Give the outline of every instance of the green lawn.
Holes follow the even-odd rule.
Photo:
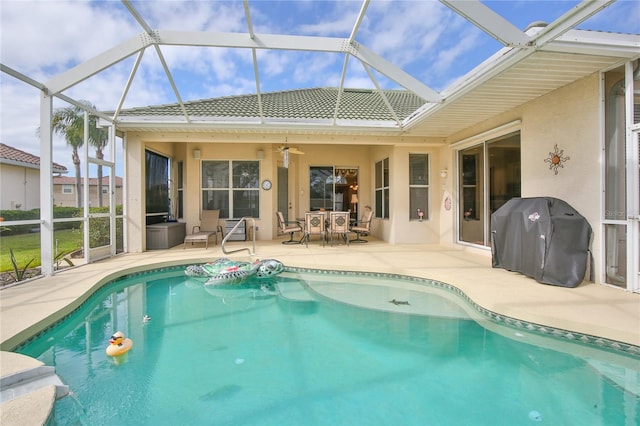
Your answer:
[[[40,233],[29,233],[20,235],[0,237],[0,272],[13,271],[13,267],[10,257],[10,249],[12,249],[17,262],[18,268],[23,269],[31,259],[35,260],[29,265],[29,269],[41,265],[40,248]],[[79,242],[82,238],[82,234],[77,231],[71,230],[61,230],[55,232],[55,237],[58,241],[58,252],[70,252],[79,249]]]

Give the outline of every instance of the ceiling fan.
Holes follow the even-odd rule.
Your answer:
[[[283,146],[279,146],[277,150],[282,153],[284,166],[286,168],[288,168],[289,164],[289,154],[303,155],[304,153],[296,148],[285,145],[281,145]]]

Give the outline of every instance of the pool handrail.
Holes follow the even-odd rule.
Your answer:
[[[223,239],[221,244],[221,248],[224,254],[229,254],[247,250],[250,256],[254,256],[256,249],[255,237],[256,233],[256,228],[255,219],[252,217],[245,216],[238,220],[233,228],[228,232]],[[253,252],[248,247],[244,247],[239,249],[227,251],[225,248],[225,244],[231,235],[233,235],[236,229],[242,224],[246,222],[246,220],[251,220],[252,232],[251,232],[253,244]]]

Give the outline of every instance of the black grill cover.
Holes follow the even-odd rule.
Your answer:
[[[576,287],[584,280],[588,264],[591,228],[587,220],[567,203],[559,199],[548,197],[513,198],[491,215],[492,266],[522,273],[535,279],[541,283],[567,287]]]

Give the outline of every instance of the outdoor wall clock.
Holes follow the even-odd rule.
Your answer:
[[[265,190],[270,190],[272,187],[272,182],[270,180],[266,179],[262,181],[262,188]]]

